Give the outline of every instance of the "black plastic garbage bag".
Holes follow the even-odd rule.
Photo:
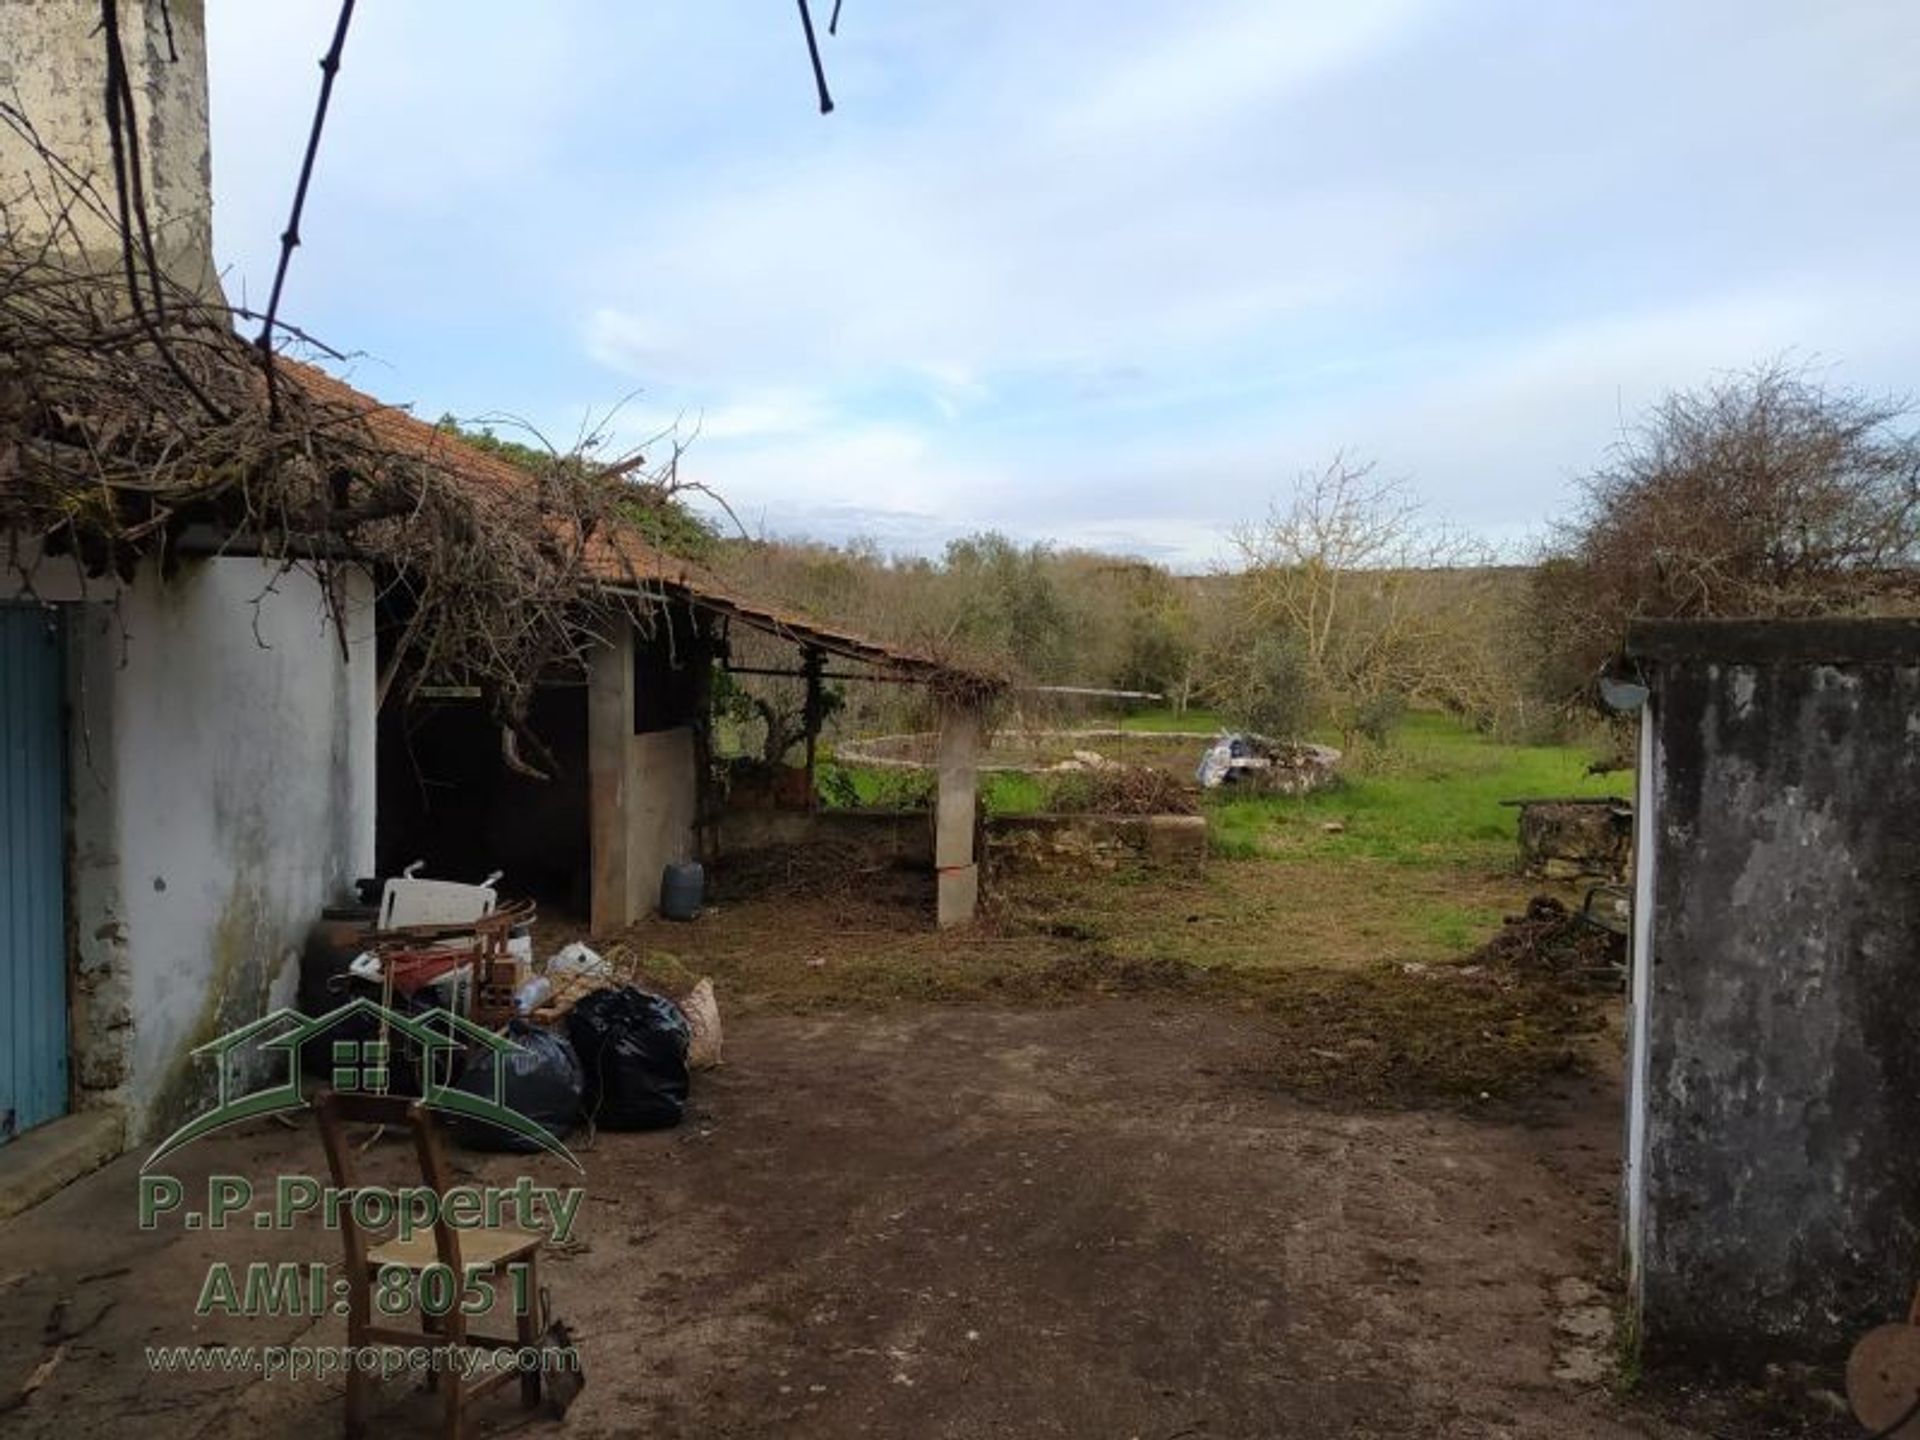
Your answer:
[[[556,1141],[563,1141],[577,1123],[583,1100],[583,1073],[573,1048],[566,1038],[518,1018],[509,1024],[505,1037],[519,1048],[500,1055],[481,1046],[470,1051],[455,1088],[500,1104],[542,1127]],[[537,1141],[498,1125],[464,1115],[453,1117],[452,1127],[460,1141],[471,1148],[526,1153],[542,1149]]]
[[[675,1126],[683,1118],[689,1084],[687,1057],[691,1035],[685,1015],[673,1001],[631,986],[594,992],[580,1000],[568,1015],[569,1032],[585,1076],[587,1113],[597,1125],[611,1129],[654,1129]]]

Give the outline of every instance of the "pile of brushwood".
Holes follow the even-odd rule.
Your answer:
[[[1502,928],[1474,957],[1479,964],[1528,976],[1582,978],[1608,983],[1615,980],[1627,954],[1625,937],[1583,919],[1556,898],[1542,895],[1531,899],[1523,915],[1507,917]]]
[[[47,193],[66,209],[52,216],[25,214],[29,201],[0,195],[0,557],[30,599],[49,565],[130,581],[141,563],[156,559],[164,570],[209,551],[255,556],[316,578],[344,640],[348,575],[371,572],[381,589],[382,615],[394,617],[380,696],[437,683],[477,687],[509,728],[518,730],[537,679],[556,670],[579,669],[613,608],[645,623],[659,608],[642,594],[648,577],[632,574],[622,515],[672,476],[643,472],[638,455],[603,465],[557,456],[553,465],[492,485],[454,474],[435,446],[401,445],[383,408],[278,352],[291,327],[256,345],[235,332],[243,314],[174,281],[133,236],[123,234],[124,268],[32,235],[64,235],[71,214],[89,210],[95,228],[119,225],[113,200],[49,155]],[[32,138],[15,110],[0,105],[0,119]]]
[[[1191,787],[1165,770],[1148,766],[1114,765],[1062,774],[1053,780],[1048,807],[1058,813],[1117,815],[1197,814],[1199,805]]]
[[[1260,984],[1264,1008],[1281,1024],[1285,1038],[1273,1066],[1281,1089],[1322,1101],[1379,1105],[1464,1105],[1475,1109],[1493,1102],[1539,1103],[1559,1083],[1589,1072],[1607,1022],[1608,990],[1616,985],[1623,940],[1585,921],[1551,897],[1537,897],[1477,951],[1457,962],[1386,964],[1358,970],[1275,970]]]

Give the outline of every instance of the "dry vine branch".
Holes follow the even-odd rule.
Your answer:
[[[130,576],[146,556],[174,564],[185,536],[210,536],[215,550],[259,555],[315,575],[336,618],[347,612],[341,585],[346,565],[373,573],[393,626],[382,696],[436,683],[478,686],[530,756],[546,751],[523,727],[534,684],[552,671],[580,671],[608,618],[623,613],[649,625],[659,589],[659,557],[625,530],[623,515],[655,494],[654,477],[634,456],[611,468],[564,456],[534,475],[487,463],[310,368],[288,361],[276,420],[254,349],[233,330],[232,313],[155,274],[163,304],[134,303],[85,259],[25,237],[63,231],[60,208],[29,217],[0,197],[0,520],[16,570],[65,555],[89,572]],[[94,206],[100,201],[50,159],[42,206]]]
[[[332,42],[320,62],[322,79],[287,226],[281,237],[281,248],[266,309],[256,343],[265,376],[270,416],[279,418],[278,388],[274,362],[274,329],[293,252],[301,244],[300,226],[331,98],[354,9],[355,0],[342,0]]]

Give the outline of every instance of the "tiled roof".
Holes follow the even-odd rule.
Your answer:
[[[631,527],[622,526],[596,534],[588,546],[588,562],[597,578],[611,588],[656,587],[680,593],[694,603],[776,636],[905,676],[957,679],[981,689],[999,689],[999,681],[889,643],[860,636],[791,610],[743,595],[704,567],[660,549]],[[313,402],[359,420],[382,446],[434,466],[447,477],[472,489],[477,495],[518,490],[533,482],[519,467],[472,444],[444,426],[428,423],[404,408],[380,402],[317,367],[283,357],[275,361],[284,377],[292,379]]]

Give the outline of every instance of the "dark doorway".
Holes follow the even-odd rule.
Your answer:
[[[379,723],[377,856],[381,874],[393,874],[415,861],[425,861],[422,873],[431,877],[477,881],[498,870],[502,892],[531,897],[574,914],[586,913],[589,869],[587,691],[584,683],[540,687],[529,710],[529,726],[551,752],[557,772],[547,782],[516,772],[504,760],[500,726],[478,699],[429,698],[384,709]]]

